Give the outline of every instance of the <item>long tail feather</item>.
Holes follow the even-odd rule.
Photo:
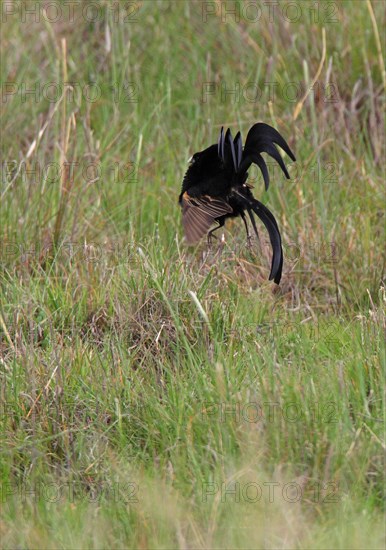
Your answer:
[[[222,126],[221,129],[218,140],[218,155],[221,159],[223,157],[224,141],[224,129]]]
[[[269,183],[269,179],[265,163],[263,165],[260,159],[262,159],[260,153],[265,152],[277,161],[287,178],[290,178],[283,160],[275,146],[275,144],[279,145],[290,157],[294,162],[296,159],[287,143],[277,130],[267,124],[261,123],[257,123],[249,129],[242,157],[242,161],[238,171],[241,173],[247,171],[252,163],[256,163],[262,172],[264,179],[266,189],[268,189]]]
[[[297,161],[293,153],[285,140],[277,130],[269,125],[262,123],[257,123],[251,127],[248,133],[245,145],[245,149],[255,148],[256,144],[264,142],[271,142],[275,143],[280,146],[293,161]]]
[[[226,164],[230,163],[231,166],[233,162],[233,168],[236,173],[237,171],[237,164],[236,153],[232,135],[231,130],[228,128],[225,135],[225,144],[229,145],[231,153],[231,157],[229,157],[228,152],[225,159],[224,160]]]
[[[252,154],[250,157],[253,163],[254,162],[259,167],[262,173],[264,180],[265,185],[265,189],[268,190],[270,180],[267,166],[262,156],[258,153],[256,154]]]
[[[268,232],[273,252],[269,281],[273,279],[276,284],[279,284],[282,276],[283,258],[283,253],[280,234],[276,220],[270,210],[257,200],[253,199],[248,210],[255,231],[257,231],[255,227],[252,210],[261,220],[265,226]]]
[[[282,158],[275,145],[268,143],[264,143],[261,148],[261,152],[265,152],[268,154],[277,161],[285,175],[286,175],[287,179],[290,179],[290,177],[286,167]]]
[[[236,151],[237,167],[237,171],[238,171],[242,158],[242,152],[243,148],[242,143],[242,139],[240,131],[236,134],[234,141],[234,146]]]

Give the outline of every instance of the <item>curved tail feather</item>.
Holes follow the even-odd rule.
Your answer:
[[[252,210],[258,216],[265,226],[268,232],[273,252],[269,281],[273,279],[276,284],[279,284],[281,279],[283,263],[283,253],[281,241],[281,237],[275,217],[273,215],[268,208],[264,206],[261,202],[256,199],[251,200],[248,208],[248,212],[255,230],[256,231],[255,225],[254,223]]]
[[[283,160],[275,144],[281,147],[289,156],[293,161],[297,160],[286,142],[276,129],[264,123],[257,123],[251,127],[248,133],[243,151],[242,160],[239,168],[239,172],[244,172],[248,170],[252,163],[257,164],[262,172],[264,179],[266,189],[268,189],[269,183],[269,178],[268,171],[260,153],[265,152],[277,161],[285,175],[289,179],[289,175]]]

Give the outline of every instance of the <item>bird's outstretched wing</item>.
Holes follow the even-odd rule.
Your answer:
[[[217,197],[212,197],[208,195],[203,195],[200,197],[190,197],[187,192],[184,192],[181,198],[182,214],[182,219],[186,240],[188,244],[193,244],[200,240],[208,231],[217,218],[233,211],[232,207],[224,199]]]

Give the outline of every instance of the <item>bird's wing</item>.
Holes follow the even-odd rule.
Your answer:
[[[216,219],[228,213],[234,212],[232,208],[224,199],[216,197],[212,197],[208,195],[204,195],[198,198],[189,196],[186,191],[182,196],[181,204],[182,206],[182,219],[186,240],[188,244],[193,244],[206,234]]]

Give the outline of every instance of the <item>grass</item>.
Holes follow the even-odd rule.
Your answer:
[[[1,456],[1,541],[4,548],[383,548],[384,305],[384,167],[383,110],[385,75],[382,61],[384,16],[382,2],[312,3],[297,3],[297,15],[281,2],[270,23],[265,4],[258,20],[248,3],[237,3],[240,17],[225,14],[230,3],[152,1],[122,5],[102,1],[75,6],[72,19],[64,2],[57,22],[44,14],[41,2],[36,22],[17,4],[2,24],[7,55],[3,55],[2,151],[0,288]],[[224,250],[207,252],[204,242],[195,249],[184,246],[177,198],[189,155],[215,141],[221,124],[245,132],[258,119],[276,126],[296,153],[297,164],[289,164],[290,182],[271,164],[272,184],[266,195],[257,170],[250,173],[256,192],[275,214],[283,235],[285,266],[280,290],[268,282],[270,250],[262,229],[262,249],[246,250],[240,220],[228,223]],[[316,75],[313,92],[306,93]]]

